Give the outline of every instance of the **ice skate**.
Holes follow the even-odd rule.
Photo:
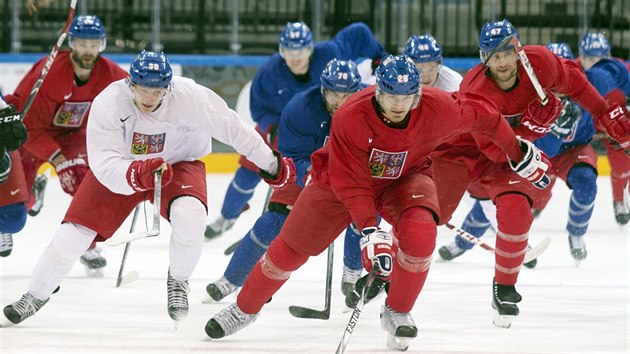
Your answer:
[[[442,260],[447,261],[449,261],[462,255],[466,250],[463,249],[459,247],[455,241],[451,243],[446,245],[439,248],[438,252]]]
[[[582,260],[586,259],[587,255],[587,252],[584,240],[584,236],[579,236],[569,235],[568,239],[569,241],[570,250],[571,254],[575,261],[576,267],[580,267],[579,266]]]
[[[86,276],[93,278],[100,278],[104,277],[103,270],[107,263],[106,259],[101,254],[101,249],[94,247],[96,248],[88,249],[80,258],[80,262],[85,266]]]
[[[175,327],[177,328],[179,322],[187,317],[189,309],[188,299],[189,287],[188,281],[179,281],[172,278],[169,271],[167,282],[167,308],[169,316],[175,321]]]
[[[221,216],[219,216],[214,222],[206,226],[205,235],[205,239],[208,240],[214,239],[232,228],[237,219],[237,218],[230,219],[226,219]]]
[[[497,284],[493,279],[493,291],[492,306],[494,314],[493,324],[498,327],[509,328],[514,317],[519,316],[519,309],[516,304],[522,300],[521,296],[515,289],[515,285],[503,285]]]
[[[25,293],[21,299],[5,307],[0,317],[0,327],[8,327],[20,323],[29,317],[33,315],[47,303],[49,299],[41,300],[35,298],[29,293]]]
[[[0,257],[7,257],[11,254],[13,247],[12,234],[8,233],[1,233],[0,231]]]
[[[522,264],[527,268],[532,269],[536,267],[537,263],[537,258],[534,259],[528,262]],[[532,248],[528,243],[526,250],[527,251],[531,250]]]
[[[344,265],[343,270],[341,288],[342,292],[344,296],[348,296],[349,293],[353,291],[357,282],[361,276],[362,268],[355,270],[351,269]]]
[[[630,208],[622,201],[615,201],[613,202],[614,206],[615,218],[618,224],[621,225],[626,225],[630,220]]]
[[[246,314],[240,309],[236,303],[235,303],[222,310],[210,319],[207,323],[205,329],[208,336],[215,339],[218,339],[232,334],[252,323],[256,320],[259,314]]]
[[[366,290],[365,299],[365,304],[381,296],[386,293],[389,289],[389,281],[385,281],[377,277],[374,280],[370,288]],[[348,309],[354,309],[358,303],[362,292],[365,285],[367,281],[368,275],[365,275],[359,279],[356,283],[354,288],[346,295],[345,303]]]
[[[209,296],[203,303],[211,303],[212,300],[217,301],[221,300],[230,294],[234,293],[239,287],[231,282],[224,276],[216,281],[207,285],[206,290]]]
[[[32,191],[35,201],[28,213],[30,216],[34,216],[38,215],[42,208],[43,207],[45,190],[47,185],[48,177],[46,174],[38,174],[35,179],[33,184]]]
[[[405,351],[408,349],[411,339],[417,337],[417,328],[410,313],[398,312],[383,304],[380,316],[381,320],[381,328],[388,332],[387,344],[388,348],[401,351]]]

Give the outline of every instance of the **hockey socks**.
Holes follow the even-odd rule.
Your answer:
[[[496,198],[498,229],[495,250],[495,278],[497,284],[506,285],[512,285],[516,283],[527,245],[529,229],[533,221],[533,216],[528,198],[524,195],[516,193],[506,193]]]
[[[221,211],[221,215],[226,219],[233,219],[238,217],[247,203],[252,197],[256,187],[261,180],[257,173],[241,166],[236,172],[234,178],[231,182],[226,193]]]

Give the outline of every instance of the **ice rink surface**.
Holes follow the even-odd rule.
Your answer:
[[[350,316],[344,309],[340,287],[343,239],[339,238],[336,247],[331,319],[327,320],[298,319],[291,316],[287,309],[290,304],[323,309],[326,254],[312,259],[302,268],[298,270],[265,308],[255,323],[234,335],[220,340],[210,340],[203,329],[210,317],[235,300],[233,295],[218,303],[204,304],[205,286],[221,276],[229,260],[223,253],[224,249],[245,234],[260,214],[267,187],[261,183],[251,203],[252,208],[243,214],[234,227],[220,238],[205,243],[202,258],[191,279],[190,313],[176,331],[166,311],[166,278],[168,266],[168,242],[170,231],[168,223],[162,221],[162,233],[158,238],[135,241],[131,246],[125,272],[139,271],[139,280],[120,288],[115,285],[124,246],[112,248],[103,245],[108,262],[103,279],[87,279],[82,264],[77,263],[57,294],[33,317],[14,327],[0,329],[0,353],[328,353],[334,353]],[[565,229],[569,191],[563,183],[557,183],[550,206],[534,221],[529,243],[535,244],[548,234],[552,240],[550,247],[538,260],[535,270],[522,269],[517,287],[524,299],[519,305],[521,313],[508,330],[493,326],[490,304],[494,257],[485,250],[475,249],[449,263],[434,262],[425,287],[412,313],[419,328],[419,337],[412,341],[408,353],[629,353],[629,228],[620,228],[614,220],[609,178],[601,177],[597,202],[586,240],[589,256],[577,269],[570,254]],[[50,240],[71,199],[62,192],[57,179],[51,178],[46,196],[45,205],[40,215],[29,219],[24,230],[14,236],[14,250],[9,258],[0,258],[0,298],[3,306],[19,299],[26,290],[31,272],[39,256]],[[348,346],[346,353],[387,353],[386,334],[380,327],[379,315],[381,299],[365,306]],[[209,221],[218,215],[223,196],[232,175],[209,175]],[[452,241],[452,231],[439,227],[438,247]],[[452,222],[459,225],[465,213],[459,209]],[[118,232],[129,231],[128,219]],[[485,240],[494,246],[493,237],[487,234]],[[139,229],[145,228],[144,217],[140,218]],[[150,214],[153,208],[147,203],[146,210]]]

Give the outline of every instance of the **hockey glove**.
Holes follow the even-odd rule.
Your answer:
[[[272,148],[276,146],[278,134],[278,124],[270,124],[267,129],[265,133],[265,137],[267,142]]]
[[[292,159],[288,158],[284,158],[278,151],[272,151],[277,159],[278,170],[276,174],[272,174],[268,172],[261,169],[259,172],[259,176],[267,183],[272,187],[278,189],[282,189],[296,183],[296,171],[295,166]]]
[[[173,171],[171,165],[167,163],[160,157],[141,161],[133,161],[129,167],[126,175],[128,184],[137,192],[141,192],[155,188],[154,179],[154,172],[160,168],[164,163],[166,166],[162,172],[162,176],[161,185],[164,186],[168,185],[171,181],[173,177]]]
[[[535,146],[532,142],[523,139],[517,136],[521,150],[523,153],[523,157],[521,161],[513,161],[508,158],[509,166],[521,177],[526,179],[539,189],[543,189],[549,186],[550,181],[549,177],[545,173],[551,164],[546,155]]]
[[[548,103],[544,106],[542,106],[540,100],[536,99],[531,102],[521,117],[520,126],[515,130],[516,134],[533,139],[544,136],[549,130],[554,121],[558,118],[563,107],[561,100],[552,93],[546,90],[545,89],[548,99]]]
[[[596,127],[601,130],[603,130],[624,149],[630,148],[630,121],[627,116],[626,116],[622,106],[618,105],[613,105],[605,113],[599,116],[596,123]]]
[[[12,151],[17,149],[25,143],[28,136],[26,128],[21,119],[19,112],[16,112],[13,106],[9,105],[9,106],[0,111],[0,146],[4,146],[7,150]]]
[[[374,264],[378,264],[378,272],[375,274],[381,279],[388,280],[393,268],[393,263],[394,253],[392,249],[393,245],[393,239],[390,233],[379,229],[376,227],[366,227],[360,232],[363,236],[360,241],[362,261],[365,269],[369,272],[371,271]]]
[[[79,157],[71,159],[68,159],[60,163],[55,166],[57,175],[58,175],[60,183],[64,192],[72,196],[75,194],[80,184],[87,173],[89,168],[85,159]]]
[[[550,128],[550,132],[557,137],[563,139],[575,134],[575,130],[577,127],[577,123],[581,117],[581,110],[579,106],[567,98],[562,98],[563,106],[560,114],[558,118],[552,125]]]

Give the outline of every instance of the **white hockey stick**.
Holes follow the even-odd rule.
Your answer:
[[[541,102],[541,105],[544,106],[548,103],[548,98],[538,79],[530,62],[519,40],[516,36],[513,36],[510,42],[514,47],[521,63],[523,66]]]
[[[136,232],[118,236],[113,236],[106,240],[105,244],[109,246],[116,246],[139,239],[158,236],[160,233],[160,219],[161,197],[161,191],[162,187],[161,185],[162,173],[165,168],[166,164],[164,164],[154,172],[154,186],[153,219],[153,224],[150,230],[142,232]]]
[[[488,251],[494,253],[495,249],[491,246],[464,230],[460,229],[449,223],[446,223],[445,226],[450,229],[454,231],[461,237],[467,241],[479,246]],[[543,253],[544,253],[550,244],[551,240],[547,234],[540,243],[533,247],[525,253],[525,257],[522,263],[526,263],[530,262],[538,257]]]

